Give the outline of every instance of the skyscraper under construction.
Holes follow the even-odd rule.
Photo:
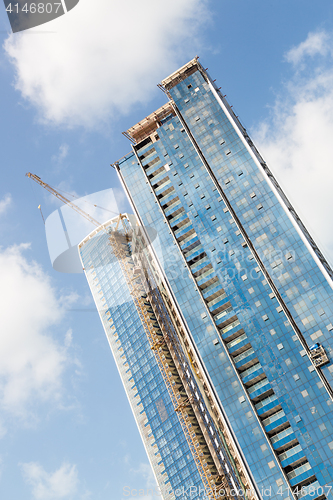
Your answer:
[[[333,499],[333,390],[332,386],[333,272],[225,98],[196,58],[161,82],[169,102],[124,133],[132,143],[132,152],[114,164],[133,209],[133,215],[122,215],[99,227],[79,244],[81,259],[126,391],[163,498],[226,498]]]

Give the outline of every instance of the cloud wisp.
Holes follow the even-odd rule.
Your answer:
[[[328,33],[324,31],[314,32],[309,33],[305,41],[301,42],[298,46],[292,47],[285,55],[285,60],[295,66],[299,65],[307,56],[312,58],[319,55],[323,56],[327,56],[328,54],[332,54],[332,38]]]
[[[333,129],[333,72],[332,68],[333,40],[325,31],[314,34],[310,34],[306,40],[287,53],[287,60],[295,65],[295,73],[291,80],[286,83],[275,103],[267,120],[261,123],[253,133],[256,143],[301,217],[328,259],[333,263],[333,232],[330,227],[330,215],[333,211],[332,187],[333,183],[333,149],[332,145]],[[308,54],[312,58],[305,58]]]
[[[150,0],[132,0],[124,1],[95,0],[93,5],[87,0],[82,0],[72,12],[49,23],[49,29],[55,32],[44,36],[42,44],[40,38],[24,33],[9,36],[4,45],[7,54],[15,69],[16,77],[16,88],[38,111],[40,119],[44,122],[59,125],[71,126],[99,127],[111,118],[128,112],[134,104],[147,101],[151,96],[151,91],[162,78],[192,56],[193,42],[198,36],[198,27],[207,19],[206,0],[171,0],[166,4]]]
[[[76,494],[79,482],[78,473],[76,466],[68,463],[63,463],[55,472],[48,473],[39,463],[32,462],[20,464],[23,476],[26,482],[32,486],[32,491],[33,497],[37,500],[50,500],[71,499]]]
[[[0,201],[0,215],[4,214],[12,203],[12,198],[11,194],[7,193]]]
[[[25,421],[35,417],[37,405],[46,402],[52,405],[60,405],[64,395],[63,378],[64,372],[71,362],[68,347],[70,339],[69,335],[65,338],[65,331],[63,345],[53,339],[51,332],[53,326],[59,324],[63,314],[61,304],[48,278],[39,265],[26,259],[25,253],[29,249],[29,245],[22,245],[0,250],[0,271],[1,277],[0,302],[0,407],[2,415],[19,418]],[[3,435],[6,429],[2,429]]]
[[[69,150],[69,145],[65,143],[64,143],[60,145],[60,146],[57,154],[52,156],[52,161],[53,161],[60,164],[61,163],[62,163],[64,159],[68,156]]]

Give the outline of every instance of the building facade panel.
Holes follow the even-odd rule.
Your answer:
[[[220,97],[206,73],[196,62],[187,76],[165,85],[172,105],[160,120],[156,117],[156,123],[145,136],[145,122],[127,132],[138,140],[133,152],[120,162],[117,168],[141,225],[155,228],[160,239],[152,243],[162,260],[165,275],[220,401],[255,480],[260,487],[273,490],[277,498],[280,492],[287,496],[287,485],[303,487],[303,493],[319,484],[324,487],[327,498],[332,498],[329,488],[333,481],[331,440],[332,402],[332,366],[330,362],[318,368],[312,360],[309,347],[316,342],[323,345],[329,358],[332,347],[332,288],[315,260],[321,257],[326,275],[331,271],[314,244],[315,257],[309,252],[306,241],[311,241],[301,223],[295,228],[295,219],[288,216],[289,204],[283,205],[266,179],[267,167],[253,146],[244,129],[242,141],[237,131],[238,123],[224,98]]]
[[[80,244],[80,254],[83,266],[116,363],[150,462],[163,498],[172,500],[180,496],[179,491],[189,488],[205,489],[172,403],[138,313],[134,304],[120,267],[110,247],[109,236],[107,232],[114,223],[109,223],[102,227]],[[123,411],[115,405],[114,411]]]

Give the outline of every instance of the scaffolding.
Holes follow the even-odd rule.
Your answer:
[[[135,254],[135,262],[132,256],[131,247],[133,233],[126,223],[126,216],[120,216],[116,226],[109,231],[109,242],[118,261],[146,334],[160,371],[162,375],[175,411],[176,411],[185,436],[206,491],[207,496],[214,500],[218,498],[236,498],[241,499],[245,498],[244,485],[235,467],[235,462],[230,459],[230,451],[225,443],[215,428],[215,424],[211,417],[194,375],[190,362],[183,348],[159,287],[144,252]],[[119,231],[119,223],[121,219],[123,231]]]

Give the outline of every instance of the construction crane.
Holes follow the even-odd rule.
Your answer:
[[[40,210],[41,216],[44,224],[45,226],[45,221],[41,207],[41,205],[39,205],[38,208]]]
[[[177,328],[168,304],[163,298],[164,286],[160,291],[146,257],[143,253],[134,260],[130,252],[128,244],[132,236],[126,221],[127,217],[119,213],[118,220],[114,220],[115,226],[108,231],[109,240],[112,250],[118,261],[155,358],[177,415],[202,481],[205,487],[208,497],[214,500],[220,498],[244,499],[246,494],[235,495],[230,493],[237,484],[239,491],[244,491],[244,484],[246,477],[242,470],[237,470],[234,458],[224,438],[219,435],[221,431],[211,434],[215,425],[206,406],[206,401],[202,396],[193,372],[193,366],[188,354],[183,348],[177,336]],[[97,227],[101,225],[98,221],[36,175],[28,173],[26,175]],[[237,460],[238,465],[242,468]]]
[[[29,172],[25,175],[33,180],[38,184],[48,191],[58,199],[67,205],[68,205],[79,214],[87,220],[96,226],[100,226],[100,223],[95,219],[67,198],[58,191],[43,181],[42,181],[40,177]]]

